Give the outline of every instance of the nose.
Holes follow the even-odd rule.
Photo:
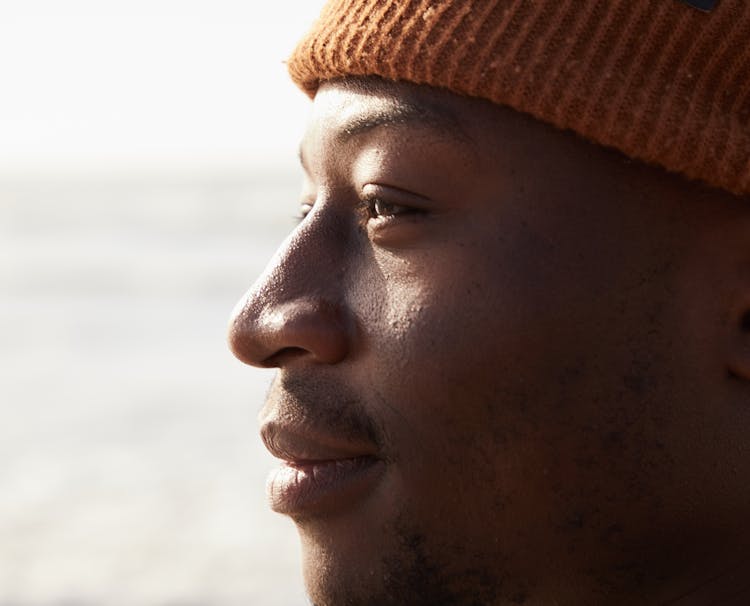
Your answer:
[[[318,229],[309,216],[281,247],[262,275],[235,307],[230,321],[228,339],[230,348],[236,357],[244,363],[259,367],[281,367],[292,359],[321,364],[337,364],[346,358],[351,350],[355,326],[353,318],[344,301],[343,277],[345,272],[342,263],[346,256],[336,249],[340,241],[334,234]]]

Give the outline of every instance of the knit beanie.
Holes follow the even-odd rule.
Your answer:
[[[482,98],[529,114],[556,127],[573,130],[590,141],[615,148],[628,155],[740,195],[750,194],[750,0],[459,0],[330,0],[312,29],[295,49],[287,65],[294,83],[312,97],[322,81],[348,76],[370,75],[444,88],[459,94]]]

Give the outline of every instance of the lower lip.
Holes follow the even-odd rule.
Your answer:
[[[298,463],[285,463],[271,473],[267,482],[267,490],[271,508],[278,513],[289,515],[306,515],[326,513],[348,508],[368,494],[374,487],[384,468],[383,462],[373,457],[366,456],[347,459]]]

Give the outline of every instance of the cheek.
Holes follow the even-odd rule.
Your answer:
[[[381,284],[365,311],[370,315],[364,321],[372,351],[383,365],[407,364],[399,370],[420,371],[435,380],[442,381],[449,379],[453,370],[470,368],[488,359],[486,345],[495,341],[499,327],[497,310],[499,285],[489,280],[490,272],[464,256],[449,251],[438,256],[426,254],[405,259],[389,259],[379,265]],[[365,289],[376,283],[377,279],[369,282]]]
[[[528,391],[524,377],[534,372],[527,367],[522,373],[518,360],[527,357],[522,350],[528,330],[517,330],[529,322],[518,313],[528,307],[512,299],[519,294],[497,277],[496,262],[485,253],[476,255],[470,246],[454,245],[440,254],[411,255],[408,259],[384,256],[378,260],[376,276],[363,274],[361,292],[370,292],[369,302],[363,297],[360,308],[366,315],[362,323],[367,329],[361,367],[366,370],[367,391],[378,399],[378,408],[386,415],[395,414],[385,423],[394,433],[403,429],[409,434],[399,437],[399,448],[414,448],[415,456],[436,457],[467,463],[466,457],[494,448],[509,415],[523,407]],[[512,422],[513,431],[520,431],[521,419]],[[495,405],[502,399],[503,407]]]
[[[542,452],[535,444],[533,415],[528,412],[533,382],[525,378],[535,371],[514,366],[524,356],[521,351],[525,320],[510,311],[502,314],[501,307],[523,310],[525,305],[508,303],[509,286],[493,278],[492,261],[472,258],[460,247],[440,259],[430,256],[419,263],[396,261],[380,265],[386,278],[379,302],[368,306],[368,347],[359,366],[370,371],[364,381],[374,409],[387,434],[395,463],[390,474],[387,495],[398,495],[389,508],[402,513],[448,543],[459,545],[468,540],[479,549],[497,549],[497,544],[486,545],[487,533],[501,534],[497,527],[505,522],[502,512],[513,502],[523,499],[526,504],[512,515],[530,522],[540,515],[537,503],[545,500],[527,499],[517,494],[529,469],[543,469]]]

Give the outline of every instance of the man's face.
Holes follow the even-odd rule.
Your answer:
[[[695,187],[653,168],[644,167],[508,110],[427,88],[370,81],[326,84],[319,90],[301,152],[306,178],[301,201],[305,216],[235,312],[230,337],[235,353],[250,364],[280,368],[261,414],[263,437],[271,451],[285,462],[269,482],[270,505],[296,521],[303,545],[306,584],[315,605],[628,603],[678,571],[690,571],[696,556],[687,546],[721,544],[735,531],[727,521],[748,495],[735,493],[737,459],[716,446],[719,440],[742,443],[747,420],[725,404],[727,373],[715,350],[726,319],[715,294],[722,289],[711,226],[727,219],[703,196],[683,193]]]

